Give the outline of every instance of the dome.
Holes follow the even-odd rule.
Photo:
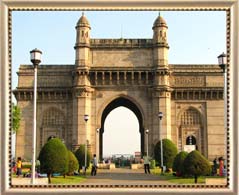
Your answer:
[[[167,24],[163,17],[159,15],[155,21],[154,20],[153,28],[156,27],[163,27],[161,26],[167,27]]]
[[[88,20],[85,16],[83,12],[82,15],[78,21],[77,24],[77,26],[83,26],[90,27],[89,21]]]

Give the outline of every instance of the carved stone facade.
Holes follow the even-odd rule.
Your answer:
[[[197,149],[211,160],[217,156],[225,156],[224,108],[223,99],[223,74],[218,65],[178,65],[168,64],[168,54],[169,46],[167,42],[167,25],[164,19],[160,16],[156,19],[153,25],[153,39],[90,39],[90,33],[91,27],[84,14],[79,20],[76,27],[77,35],[75,47],[76,54],[75,65],[40,65],[38,71],[37,121],[37,154],[50,137],[55,136],[61,138],[69,149],[73,150],[88,139],[88,147],[92,153],[102,156],[104,125],[105,120],[110,111],[120,106],[125,106],[134,112],[139,121],[139,131],[141,135],[141,152],[146,151],[145,138],[145,130],[149,128],[149,153],[153,154],[153,148],[160,138],[167,138],[173,141],[181,152],[186,144],[195,144]],[[22,118],[16,144],[16,155],[31,160],[33,97],[33,69],[31,65],[21,65],[18,74],[18,86],[14,93],[22,112]],[[162,127],[160,132],[158,112],[163,112]],[[83,114],[89,114],[90,118],[86,125]]]

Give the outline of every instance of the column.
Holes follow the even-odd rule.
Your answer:
[[[95,85],[99,84],[98,83],[98,75],[96,70],[95,75]]]
[[[134,84],[134,71],[132,71],[131,74],[131,83]]]
[[[127,72],[124,71],[124,83],[126,86],[127,80]]]
[[[148,81],[148,76],[149,72],[147,70],[146,72],[146,84],[150,83]]]
[[[105,85],[105,72],[102,72],[102,85]]]
[[[110,77],[109,75],[110,79],[110,85],[112,85],[112,71],[110,71]]]
[[[117,85],[119,85],[119,72],[117,70]]]
[[[139,79],[138,83],[141,84],[142,84],[141,80],[141,76],[142,72],[140,71],[139,70],[139,75],[138,79]]]

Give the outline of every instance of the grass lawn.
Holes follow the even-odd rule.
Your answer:
[[[63,176],[59,176],[51,177],[51,181],[52,183],[50,184],[67,184],[65,185],[70,184],[78,184],[83,181],[87,179],[86,178],[84,175],[79,175],[77,176],[67,176],[64,178]],[[13,173],[12,176],[12,178],[17,178],[16,173]],[[27,172],[28,171],[23,171],[22,176],[19,177],[23,177],[23,174]],[[87,170],[87,175],[89,175],[88,171]]]
[[[186,178],[174,177],[173,179],[169,179],[168,181],[175,184],[194,184],[194,178]],[[205,177],[199,177],[197,183],[200,184],[204,184],[205,182]]]
[[[164,173],[164,175],[160,175],[161,173],[161,168],[157,167],[154,169],[152,169],[150,170],[152,174],[156,174],[161,176],[159,177],[163,180],[166,180],[174,184],[194,184],[194,177],[189,178],[177,177],[172,175],[172,173]],[[218,176],[201,176],[199,177],[198,178],[198,184],[205,184],[205,179],[208,178],[224,178],[226,177]]]
[[[66,176],[66,178],[65,178],[62,176],[58,176],[56,177],[52,177],[51,180],[52,183],[50,184],[78,184],[83,181],[86,180],[85,176]]]

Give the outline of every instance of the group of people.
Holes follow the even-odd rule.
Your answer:
[[[17,160],[17,162],[13,161],[13,162],[12,166],[14,173],[15,171],[18,178],[21,174],[22,176],[22,161],[21,157],[18,157]],[[96,157],[96,153],[95,155],[94,153],[92,163],[91,175],[94,176],[97,174],[98,162]],[[148,156],[146,155],[145,154],[143,158],[144,162],[144,168],[145,174],[150,174],[150,160]]]
[[[145,174],[150,174],[150,159],[148,155],[147,156],[145,152],[145,155],[143,157],[144,164],[144,168]],[[97,174],[98,162],[96,157],[96,153],[95,155],[94,153],[92,163],[91,176],[95,176]]]

